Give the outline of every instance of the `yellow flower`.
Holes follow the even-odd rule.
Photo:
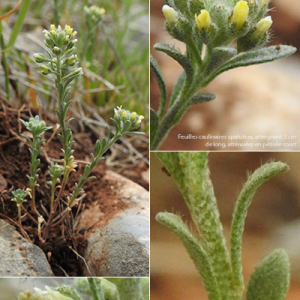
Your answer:
[[[234,8],[233,13],[230,19],[231,23],[235,23],[236,27],[238,30],[242,29],[243,26],[247,18],[249,11],[248,3],[245,1],[239,1]]]
[[[197,17],[197,14],[195,14],[195,19],[198,29],[201,30],[205,29],[209,26],[211,22],[209,12],[206,10],[201,10],[201,12]]]
[[[68,35],[70,35],[72,33],[73,29],[73,27],[72,29],[69,25],[65,25],[65,29]]]
[[[136,116],[136,112],[133,112],[131,116],[131,119],[134,120]]]
[[[126,112],[125,110],[122,114],[122,117],[126,117]]]
[[[99,15],[105,14],[105,12],[106,12],[104,8],[100,8]]]
[[[56,35],[56,34],[55,30],[51,30],[52,35]]]
[[[176,23],[177,21],[177,13],[174,9],[167,5],[164,5],[162,8],[163,13],[168,23]]]
[[[52,24],[50,26],[51,31],[54,30],[55,30],[55,26],[56,25]]]
[[[273,22],[271,16],[269,16],[261,20],[257,23],[256,28],[253,34],[252,35],[253,38],[258,38],[256,37],[262,36],[266,33],[271,26]]]
[[[139,115],[139,120],[143,120],[144,118],[145,117],[141,115],[140,117]]]

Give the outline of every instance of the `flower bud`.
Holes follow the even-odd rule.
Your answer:
[[[74,29],[69,26],[69,25],[65,25],[65,30],[69,36],[72,32],[73,30]]]
[[[77,76],[79,76],[83,74],[83,69],[80,67],[74,70],[70,73],[70,77]]]
[[[271,16],[269,16],[261,20],[257,23],[256,28],[253,34],[252,33],[252,38],[257,38],[257,37],[265,35],[268,30],[271,26],[273,22]]]
[[[231,23],[235,23],[236,28],[239,30],[241,30],[243,26],[244,25],[249,13],[249,9],[248,4],[246,1],[239,1],[234,8],[233,13],[230,19]]]
[[[50,70],[49,66],[45,65],[41,65],[40,64],[39,69],[43,75],[49,75],[47,74],[51,73],[51,68]]]
[[[57,55],[61,54],[61,49],[56,46],[52,49],[52,50],[55,55]]]
[[[168,23],[175,23],[177,22],[177,18],[178,14],[177,13],[174,9],[167,5],[164,5],[162,9],[162,11]]]
[[[137,112],[133,112],[131,116],[131,119],[134,120],[137,114],[135,113]]]
[[[46,56],[40,53],[37,53],[33,55],[34,60],[38,63],[42,63],[47,61],[47,58],[45,57]]]
[[[77,60],[77,55],[73,55],[67,59],[67,64],[68,66],[72,66],[76,64],[74,63],[77,63],[78,59]]]
[[[211,21],[209,13],[207,10],[201,10],[201,12],[198,16],[196,15],[195,14],[195,19],[197,27],[200,30],[206,29],[211,23]]]

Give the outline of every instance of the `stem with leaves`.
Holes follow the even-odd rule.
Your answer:
[[[43,149],[41,146],[44,141],[40,139],[47,129],[48,130],[53,127],[49,126],[47,127],[45,122],[43,120],[39,120],[39,116],[35,116],[35,118],[30,118],[29,123],[21,119],[21,121],[28,131],[30,131],[32,135],[32,139],[31,139],[25,135],[21,134],[24,138],[28,140],[31,145],[32,149],[29,149],[31,157],[30,170],[30,175],[27,175],[28,178],[32,201],[32,208],[35,213],[39,215],[39,214],[36,208],[35,201],[35,189],[38,185],[37,180],[39,176],[38,173],[40,169],[38,168],[40,164],[40,160],[38,157]]]
[[[198,237],[194,237],[180,216],[166,212],[159,212],[156,217],[157,221],[169,228],[179,237],[193,261],[201,277],[207,292],[209,300],[242,300],[244,290],[244,279],[242,273],[242,263],[241,259],[242,237],[247,212],[256,191],[263,183],[280,173],[288,170],[288,166],[281,162],[271,162],[262,166],[249,176],[240,193],[236,202],[232,220],[230,242],[230,256],[227,249],[212,184],[209,175],[207,153],[199,152],[157,152],[157,155],[173,178],[182,194],[197,229]],[[251,276],[247,290],[247,300],[284,300],[288,290],[289,282],[289,265],[287,254],[282,250],[276,250],[259,264]]]
[[[212,80],[225,71],[239,67],[270,62],[291,55],[296,52],[296,48],[284,45],[261,48],[268,41],[269,35],[268,30],[272,24],[271,17],[264,17],[268,11],[268,1],[263,0],[250,2],[240,1],[234,4],[230,1],[222,1],[222,5],[218,0],[204,1],[195,1],[188,6],[184,0],[167,1],[168,5],[163,5],[163,12],[166,18],[165,28],[172,37],[186,44],[186,52],[182,53],[167,44],[158,43],[154,45],[154,49],[163,52],[175,60],[182,66],[183,71],[176,81],[169,102],[164,79],[158,65],[151,56],[150,64],[158,84],[160,95],[160,104],[157,112],[151,109],[150,120],[150,146],[152,150],[158,149],[172,128],[177,125],[187,110],[194,105],[215,99],[214,94],[197,92],[209,84]],[[230,45],[234,40],[238,41],[236,48]]]
[[[72,118],[66,121],[67,112],[72,101],[66,101],[66,97],[71,87],[71,83],[83,73],[82,68],[75,68],[70,71],[67,70],[78,62],[78,57],[74,54],[76,41],[75,36],[77,32],[67,25],[63,29],[59,26],[50,25],[50,31],[44,29],[45,37],[45,45],[49,50],[46,49],[49,58],[40,53],[34,54],[34,60],[39,64],[39,69],[43,75],[53,74],[55,78],[55,84],[57,91],[57,105],[58,109],[56,111],[61,130],[60,139],[61,137],[64,159],[63,166],[52,163],[49,167],[49,173],[51,180],[47,182],[51,188],[50,206],[49,219],[46,221],[42,215],[37,211],[35,204],[35,190],[37,183],[40,160],[38,157],[42,150],[41,144],[45,141],[39,139],[50,127],[46,127],[45,121],[40,121],[38,115],[34,118],[30,118],[29,122],[21,121],[32,134],[32,140],[24,135],[23,135],[30,143],[33,149],[29,149],[32,161],[30,165],[30,174],[29,178],[33,209],[38,216],[38,232],[39,238],[43,243],[47,240],[50,228],[59,225],[67,218],[72,207],[78,203],[80,195],[84,192],[83,186],[89,179],[94,178],[89,175],[99,162],[106,151],[120,138],[128,134],[145,134],[136,131],[144,117],[119,107],[114,112],[114,117],[111,119],[115,127],[115,134],[110,140],[110,129],[108,128],[108,139],[97,140],[96,145],[96,157],[92,154],[91,163],[85,167],[84,174],[80,176],[79,182],[75,184],[74,191],[67,196],[67,206],[64,211],[59,220],[55,219],[58,206],[64,195],[64,192],[70,172],[75,171],[77,165],[74,159],[72,147],[74,142],[72,139],[72,132],[69,126]],[[59,188],[58,194],[55,199],[55,190]],[[42,237],[41,233],[43,228],[42,223],[45,223]],[[61,182],[61,175],[62,179],[61,185],[57,185]]]

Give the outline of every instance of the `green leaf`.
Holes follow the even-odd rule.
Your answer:
[[[231,249],[232,280],[234,286],[238,290],[242,291],[243,289],[242,260],[241,259],[242,235],[244,230],[244,226],[247,213],[249,207],[252,201],[254,195],[258,188],[265,182],[276,175],[284,171],[288,171],[288,166],[281,162],[272,162],[265,164],[256,170],[253,174],[249,176],[240,193],[237,199],[234,210],[231,227],[230,245]]]
[[[249,283],[247,289],[246,300],[284,300],[286,297],[288,291],[290,279],[290,270],[289,260],[287,254],[282,250],[276,250],[261,261],[256,268],[250,278]]]
[[[158,127],[159,121],[158,117],[156,113],[153,109],[150,108],[150,144],[153,141],[156,131]]]
[[[230,47],[215,47],[217,48],[213,48],[211,57],[209,62],[204,71],[206,75],[211,74],[214,70],[227,61],[232,58],[237,54],[237,52],[236,48]]]
[[[150,66],[154,74],[158,84],[160,95],[160,102],[158,112],[158,116],[160,117],[162,116],[165,109],[165,107],[167,99],[167,95],[166,86],[161,72],[159,67],[156,62],[152,56],[150,56]]]
[[[188,1],[184,0],[173,0],[174,4],[179,11],[183,14],[188,17],[190,17],[190,13],[188,7]]]
[[[139,132],[135,131],[137,132],[127,132],[122,135],[130,135],[128,134],[133,135],[145,135],[145,133],[143,132]]]
[[[180,94],[184,85],[186,78],[185,72],[183,71],[179,76],[173,88],[172,94],[171,95],[170,102],[169,106],[171,107]]]
[[[285,45],[281,45],[279,49],[277,46],[273,46],[267,47],[261,49],[250,51],[237,56],[222,65],[203,81],[202,87],[206,86],[210,82],[217,76],[222,73],[228,70],[239,67],[269,62],[289,56],[295,53],[297,49],[294,47]]]
[[[73,101],[71,100],[67,102],[63,102],[63,111],[64,109],[63,113],[63,116],[64,120],[65,120],[69,107]]]
[[[189,254],[201,276],[204,285],[208,295],[208,300],[221,300],[221,296],[219,288],[215,274],[209,257],[206,252],[203,248],[197,241],[191,233],[186,225],[182,220],[180,216],[170,213],[165,212],[161,212],[156,215],[156,220],[167,227],[175,233],[181,241]]]
[[[7,45],[7,48],[12,48],[14,45],[18,35],[22,28],[25,18],[30,7],[31,1],[32,0],[24,0],[18,15],[17,21],[16,21],[10,36],[9,41]]]
[[[198,95],[197,95],[188,100],[178,111],[174,119],[174,124],[177,124],[180,120],[186,111],[192,106],[199,103],[208,102],[215,99],[215,95],[210,93],[203,93]]]
[[[186,81],[188,82],[192,82],[193,80],[194,74],[194,70],[191,64],[185,55],[182,54],[175,49],[170,46],[166,44],[161,43],[157,43],[154,45],[154,49],[161,51],[165,53],[177,61],[183,68],[186,74]]]
[[[158,152],[157,155],[174,179],[178,186],[191,213],[192,218],[197,228],[204,249],[207,253],[209,257],[218,282],[220,287],[220,290],[225,300],[230,292],[230,267],[229,258],[225,244],[225,240],[219,216],[217,204],[209,174],[208,161],[208,153],[204,152]]]
[[[186,105],[189,106],[191,106],[195,104],[206,102],[210,101],[215,99],[215,95],[210,93],[204,93],[197,95],[193,97],[189,100],[188,101]]]

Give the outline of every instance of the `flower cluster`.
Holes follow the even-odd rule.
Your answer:
[[[215,47],[226,46],[237,38],[237,50],[241,52],[256,48],[266,43],[269,37],[268,31],[272,24],[271,16],[265,17],[268,9],[269,0],[225,1],[220,2],[215,0],[207,1],[200,0],[190,1],[183,1],[177,0],[172,7],[164,5],[162,9],[166,19],[166,28],[173,37],[184,42],[192,36],[196,39],[212,48]]]
[[[102,15],[105,14],[105,9],[94,5],[90,7],[85,6],[84,9],[84,13],[86,21],[88,28],[92,29],[95,26],[102,20]]]
[[[141,121],[145,118],[141,114],[140,116],[135,112],[131,112],[122,108],[122,106],[114,109],[114,118],[111,120],[114,120],[115,126],[117,123],[117,129],[119,129],[121,133],[123,133],[131,131],[137,129],[140,125]]]
[[[16,189],[18,190],[12,191],[13,196],[15,197],[10,200],[16,202],[17,206],[21,206],[23,202],[26,202],[25,198],[27,197],[29,193],[23,189]]]
[[[27,122],[21,119],[20,121],[21,121],[26,128],[27,130],[31,132],[33,137],[39,138],[40,137],[44,134],[46,130],[48,130],[52,128],[52,126],[46,126],[46,125],[45,121],[41,120],[39,120],[39,116],[38,115],[33,118],[32,116],[29,120],[29,122]]]
[[[63,30],[59,24],[56,28],[52,23],[49,31],[45,29],[43,32],[45,33],[45,46],[51,50],[51,52],[48,52],[50,58],[47,58],[44,54],[38,53],[33,55],[34,60],[38,63],[40,63],[39,69],[42,74],[45,75],[52,73],[57,75],[59,69],[65,72],[69,66],[73,66],[78,62],[78,58],[76,54],[73,54],[77,40],[75,37],[78,34],[69,25],[65,25]],[[72,72],[69,77],[76,77],[82,74],[82,68],[75,68]],[[59,68],[57,66],[59,63]]]

